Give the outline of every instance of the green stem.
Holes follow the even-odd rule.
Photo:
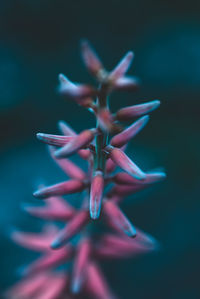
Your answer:
[[[95,157],[94,170],[101,170],[104,174],[105,170],[106,156],[104,152],[101,150],[107,145],[108,135],[108,134],[101,129],[97,120],[96,126],[100,132],[99,135],[97,135],[95,140],[96,144],[96,153]],[[107,95],[106,88],[102,85],[99,90],[100,90],[99,94],[100,94],[97,100],[98,110],[109,107],[108,106]]]

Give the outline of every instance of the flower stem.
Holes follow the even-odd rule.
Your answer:
[[[97,119],[96,127],[98,128],[99,132],[95,139],[96,145],[95,161],[94,166],[94,170],[101,170],[103,173],[104,175],[106,159],[106,155],[103,151],[103,150],[107,144],[108,137],[108,133],[102,130],[99,124],[98,120]],[[108,107],[108,99],[107,94],[106,87],[102,84],[99,89],[99,95],[97,99],[97,102],[98,110],[100,110]]]

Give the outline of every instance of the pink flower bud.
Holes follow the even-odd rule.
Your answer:
[[[90,252],[90,243],[88,239],[83,239],[79,244],[77,250],[77,254],[74,263],[72,278],[72,284],[71,289],[73,294],[79,293],[80,290],[85,279],[86,273],[86,269]]]
[[[43,199],[53,196],[57,196],[70,194],[75,193],[82,191],[85,187],[85,183],[78,180],[70,180],[65,182],[60,183],[47,187],[40,189],[33,194],[35,197]]]
[[[134,162],[130,160],[126,154],[121,150],[117,148],[114,148],[110,146],[107,146],[106,149],[110,154],[110,156],[109,157],[121,168],[132,176],[139,180],[143,179],[146,177],[145,173],[141,170],[139,168]]]
[[[136,235],[136,231],[134,227],[127,218],[124,214],[116,204],[110,200],[106,200],[104,203],[104,207],[103,211],[105,216],[106,216],[107,221],[113,225],[115,227],[123,232],[130,237],[135,237]]]
[[[110,196],[117,195],[122,197],[127,196],[131,194],[133,194],[137,192],[146,188],[148,186],[144,184],[138,184],[136,185],[119,185],[115,186],[109,191],[108,196]]]
[[[92,97],[96,95],[96,91],[90,86],[86,85],[76,84],[72,83],[67,77],[62,74],[60,74],[59,77],[60,84],[59,91],[63,94],[82,102],[84,105],[85,98],[87,101],[87,98]],[[91,98],[90,101],[92,101]],[[80,103],[81,105],[81,102]]]
[[[55,240],[52,242],[51,247],[53,249],[57,249],[61,247],[77,234],[84,226],[88,223],[89,219],[88,211],[84,210],[82,210],[74,216],[68,223],[59,233]]]
[[[66,157],[71,155],[73,154],[80,149],[85,147],[93,140],[95,135],[98,133],[96,129],[92,129],[90,130],[86,130],[82,132],[78,135],[69,143],[67,145],[60,149],[55,152],[55,156],[58,158]]]
[[[63,121],[61,121],[58,123],[60,131],[66,136],[77,136],[76,132],[68,125]],[[78,154],[82,157],[80,158],[86,159],[86,160],[90,158],[91,154],[89,150],[86,149],[82,149],[78,151]]]
[[[121,147],[127,143],[145,126],[149,119],[149,116],[144,116],[135,122],[130,126],[122,132],[114,136],[111,140],[110,144],[113,146],[117,147]]]
[[[59,129],[62,134],[66,136],[71,136],[75,137],[77,135],[75,131],[65,122],[63,121],[59,121],[58,124]]]
[[[86,287],[87,291],[91,294],[92,298],[103,299],[113,299],[115,298],[113,294],[111,292],[106,282],[104,277],[97,264],[93,262],[90,262],[87,266],[87,278]]]
[[[63,292],[66,287],[68,280],[67,282],[67,277],[65,274],[61,273],[57,273],[50,277],[50,278],[48,282],[43,285],[43,287],[37,296],[37,299],[51,299],[60,298]]]
[[[134,91],[138,89],[139,84],[139,80],[137,78],[133,77],[122,77],[118,79],[112,84],[112,89],[120,91]]]
[[[49,246],[55,236],[55,234],[58,232],[56,231],[54,226],[54,229],[48,233],[44,232],[38,234],[34,233],[26,233],[18,231],[15,230],[11,232],[11,237],[13,241],[22,246],[31,250],[38,251],[48,251],[50,248],[50,246]]]
[[[150,112],[157,108],[160,104],[160,101],[156,100],[152,101],[147,103],[136,105],[131,106],[120,109],[116,114],[116,119],[120,121],[125,121],[130,120],[134,118]]]
[[[69,160],[65,158],[66,159],[57,159],[54,154],[56,149],[50,146],[49,145],[49,150],[50,154],[53,159],[60,167],[70,178],[80,180],[84,180],[86,179],[86,175],[79,167]]]
[[[120,173],[115,174],[113,178],[113,181],[118,184],[127,185],[134,185],[149,184],[158,182],[162,180],[166,177],[166,174],[163,172],[152,172],[146,173],[146,178],[143,180],[139,181],[128,174],[123,172],[118,172]]]
[[[73,250],[71,245],[68,245],[56,251],[52,250],[47,252],[46,254],[41,257],[24,269],[23,274],[24,275],[29,275],[39,271],[39,272],[48,270],[48,269],[59,266],[60,265],[68,260],[72,257],[72,254]]]
[[[103,193],[104,184],[104,180],[102,171],[96,171],[92,179],[90,195],[90,215],[92,219],[96,219],[99,217],[100,213],[102,199]]]
[[[115,68],[110,74],[109,76],[109,80],[114,81],[124,76],[125,74],[128,70],[132,62],[134,56],[133,52],[129,51],[123,58]]]
[[[97,76],[102,69],[103,71],[103,66],[100,60],[93,49],[92,48],[90,44],[85,40],[83,40],[81,44],[81,48],[83,60],[87,68],[92,75]]]
[[[22,206],[24,210],[33,216],[38,217],[43,219],[52,220],[65,221],[70,219],[74,216],[75,212],[75,209],[64,200],[63,198],[59,197],[50,197],[45,201],[46,205],[41,207],[36,206],[24,205]]]
[[[16,284],[10,289],[6,292],[5,297],[5,298],[10,299],[14,299],[31,298],[35,297],[40,291],[45,284],[49,282],[50,276],[50,274],[48,273],[42,273],[38,274],[22,280]]]
[[[37,133],[37,138],[41,141],[50,145],[57,146],[63,146],[65,145],[74,139],[74,137],[69,136],[53,135],[51,134]]]
[[[115,163],[109,158],[106,163],[106,173],[108,174],[112,172],[112,170],[113,172],[116,167],[116,163]]]

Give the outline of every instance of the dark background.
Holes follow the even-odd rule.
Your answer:
[[[199,123],[200,105],[200,4],[193,0],[185,1],[112,0],[108,1],[44,0],[1,0],[0,5],[0,115],[1,151],[0,194],[1,200],[0,223],[0,249],[1,255],[0,276],[1,292],[17,279],[16,271],[17,267],[30,261],[33,255],[11,243],[8,238],[8,232],[13,225],[25,230],[38,230],[41,221],[27,217],[20,209],[20,202],[36,202],[32,197],[32,192],[39,181],[44,179],[46,183],[54,183],[64,178],[62,172],[58,170],[50,160],[43,145],[36,140],[35,133],[39,131],[57,133],[57,120],[64,119],[78,131],[94,125],[94,120],[88,112],[56,94],[57,74],[63,72],[73,80],[80,82],[92,82],[80,59],[79,44],[80,38],[85,37],[90,40],[103,60],[108,69],[112,68],[129,48],[135,51],[135,60],[129,73],[142,79],[142,88],[136,94],[112,94],[111,105],[113,111],[122,106],[160,98],[162,106],[151,114],[150,122],[143,132],[132,141],[127,153],[145,170],[161,166],[165,168],[168,176],[166,181],[124,202],[123,209],[134,223],[155,236],[163,244],[160,252],[135,259],[103,264],[104,270],[113,289],[120,298],[151,299],[156,298],[169,299],[193,299],[200,298],[199,280],[200,220],[199,175],[200,157]]]

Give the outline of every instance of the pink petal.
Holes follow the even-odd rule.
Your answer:
[[[37,295],[37,299],[51,299],[60,298],[61,295],[66,287],[67,283],[68,283],[68,279],[66,275],[62,273],[57,274],[51,277],[48,283],[45,284],[42,290],[38,296]]]
[[[112,131],[114,127],[114,124],[112,116],[110,113],[109,109],[105,108],[103,109],[102,109],[98,112],[97,117],[99,124],[102,130],[108,132]]]
[[[67,122],[61,121],[60,121],[58,125],[59,125],[59,128],[64,135],[69,136],[67,135],[72,136],[77,136],[76,132],[67,124],[65,123]],[[90,158],[91,154],[89,150],[85,149],[82,149],[78,151],[78,154],[82,157],[80,158],[86,159],[86,160]]]
[[[59,158],[65,157],[73,154],[78,150],[85,147],[93,140],[95,135],[98,133],[96,129],[92,129],[90,130],[86,130],[82,132],[78,135],[68,144],[62,148],[56,151],[55,154],[56,157]]]
[[[112,172],[112,170],[113,172],[116,167],[116,163],[115,163],[109,158],[106,163],[106,173],[108,174]]]
[[[37,138],[41,141],[50,145],[59,146],[63,146],[67,144],[74,139],[74,137],[68,136],[54,135],[41,133],[37,133]]]
[[[145,173],[141,170],[139,168],[133,161],[129,159],[127,155],[121,150],[120,149],[111,147],[112,146],[107,146],[106,149],[110,154],[110,156],[109,157],[121,168],[135,178],[139,180],[142,179],[144,179],[146,177]]]
[[[54,160],[63,170],[68,176],[74,179],[81,180],[85,180],[86,176],[86,175],[79,167],[69,160],[65,158],[66,159],[56,159],[55,154],[54,156],[55,150],[53,147],[49,146],[50,155]]]
[[[92,219],[96,219],[99,217],[100,213],[102,199],[103,193],[104,184],[104,180],[102,171],[96,171],[93,178],[92,179],[90,194],[90,215]]]
[[[63,121],[59,121],[58,124],[58,126],[62,134],[66,136],[71,136],[75,137],[77,135],[75,131],[65,122]]]
[[[47,187],[40,189],[33,194],[35,197],[43,199],[47,198],[51,196],[64,195],[75,193],[82,191],[85,187],[85,184],[82,182],[78,180],[71,180],[64,182],[60,183]]]
[[[49,274],[45,273],[41,273],[34,276],[30,277],[22,280],[14,285],[14,286],[7,291],[5,295],[7,299],[16,299],[31,298],[34,296],[35,299],[38,294],[39,294],[43,287],[46,282],[49,282]]]
[[[90,295],[91,293],[92,297],[92,298],[103,299],[112,299],[116,298],[111,292],[105,280],[104,276],[100,270],[97,264],[93,262],[93,263],[90,262],[87,266],[87,277],[86,288]]]
[[[74,216],[75,212],[75,209],[71,206],[63,199],[59,197],[50,197],[45,201],[46,205],[41,207],[42,206],[37,206],[23,205],[23,209],[27,212],[33,216],[49,220],[54,220],[65,221],[70,219]]]
[[[109,77],[110,80],[114,81],[124,76],[124,75],[128,70],[132,62],[134,56],[133,52],[129,51],[123,58],[115,68],[110,74]]]
[[[110,200],[106,200],[104,203],[104,205],[103,212],[107,219],[107,221],[119,229],[130,237],[135,237],[136,235],[136,231],[134,227],[124,214],[116,204]]]
[[[72,83],[67,77],[62,74],[60,74],[59,77],[60,84],[59,91],[63,94],[68,96],[72,98],[80,100],[83,99],[83,105],[84,103],[84,98],[86,98],[91,97],[96,95],[96,91],[90,86],[86,85],[76,84]]]
[[[131,194],[133,194],[146,188],[148,186],[144,184],[139,184],[137,185],[119,185],[115,186],[110,190],[108,194],[109,194],[109,197],[115,195],[117,195],[121,197],[127,196]]]
[[[100,60],[93,49],[92,48],[90,44],[85,40],[83,40],[81,44],[81,48],[83,60],[86,66],[90,73],[94,75],[94,76],[98,76],[99,73],[102,69],[103,71],[103,66]]]
[[[139,181],[128,174],[123,172],[118,172],[120,173],[115,174],[113,178],[113,181],[118,184],[127,185],[134,185],[149,184],[158,182],[162,180],[166,177],[166,174],[163,172],[152,172],[146,173],[146,178],[143,180]]]
[[[82,210],[73,217],[68,223],[59,233],[55,240],[52,242],[51,247],[54,249],[60,248],[62,246],[66,243],[72,238],[88,223],[89,219],[88,211],[84,210]]]
[[[116,258],[123,257],[128,257],[133,256],[150,251],[155,248],[153,246],[149,246],[149,244],[139,243],[141,242],[137,241],[139,231],[137,230],[137,236],[133,239],[120,235],[107,234],[103,236],[99,245],[96,250],[96,254],[100,257]]]
[[[39,271],[44,271],[50,268],[59,266],[60,265],[68,260],[72,257],[72,253],[73,251],[71,245],[68,245],[56,251],[53,250],[49,251],[44,255],[28,266],[23,272],[24,275],[29,275]]]
[[[17,231],[13,231],[11,234],[11,238],[18,244],[22,246],[31,250],[38,251],[44,251],[49,250],[49,246],[51,242],[55,236],[55,234],[54,234],[51,236],[47,236],[44,234],[26,233]]]
[[[137,117],[150,112],[157,108],[160,104],[160,102],[161,101],[156,100],[146,103],[132,106],[126,107],[121,109],[117,112],[116,117],[117,120],[122,121],[130,120],[135,117]]]
[[[134,123],[122,132],[114,136],[111,140],[110,144],[113,146],[117,147],[121,147],[130,141],[139,131],[143,129],[143,128],[147,123],[149,119],[149,116],[145,116],[141,118]]]
[[[72,279],[72,285],[71,290],[72,288],[72,293],[76,293],[75,294],[79,292],[85,279],[86,269],[86,267],[90,253],[90,243],[88,239],[83,239],[79,244],[77,250],[77,254],[74,263]]]
[[[134,91],[138,89],[139,84],[139,80],[134,77],[122,77],[118,79],[112,84],[112,89],[120,91]]]

